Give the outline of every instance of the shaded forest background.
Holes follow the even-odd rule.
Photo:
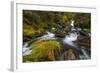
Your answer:
[[[71,20],[74,20],[75,21],[74,25],[77,26],[77,27],[82,29],[87,32],[90,32],[91,24],[91,14],[89,13],[83,13],[67,12],[59,12],[43,11],[39,11],[27,10],[23,10],[23,34],[25,38],[24,39],[24,41],[28,41],[26,40],[25,39],[26,37],[30,38],[34,38],[38,36],[40,36],[44,34],[46,30],[50,30],[48,31],[52,32],[56,34],[56,36],[62,37],[66,35],[70,30],[71,26],[70,27]]]

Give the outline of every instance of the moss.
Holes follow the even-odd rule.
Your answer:
[[[24,23],[23,30],[25,36],[33,37],[34,36],[38,36],[44,33],[46,31],[42,28],[37,29],[39,28],[36,29],[34,26],[30,25],[26,24],[28,23]]]
[[[31,36],[32,36],[32,33],[33,35],[35,31],[34,28],[31,28],[33,27],[27,24],[25,22],[23,28],[24,35]]]
[[[89,29],[82,29],[86,32],[91,32],[91,30]]]
[[[35,62],[40,61],[52,61],[59,60],[60,59],[60,55],[63,50],[62,46],[58,41],[52,40],[45,40],[47,41],[36,42],[32,44],[32,54],[30,56],[24,57],[24,62],[25,60],[28,61],[28,60],[31,61]]]

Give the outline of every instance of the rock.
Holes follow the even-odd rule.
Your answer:
[[[75,60],[79,59],[79,55],[77,51],[72,49],[68,49],[68,50],[64,52],[64,60]]]
[[[60,32],[58,33],[59,32],[55,33],[55,36],[61,38],[65,37],[66,33],[64,32]]]
[[[86,48],[90,49],[91,47],[91,38],[86,36],[80,36],[77,38],[77,42],[80,47],[84,46]]]

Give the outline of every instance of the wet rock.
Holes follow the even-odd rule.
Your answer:
[[[68,49],[68,50],[64,52],[64,60],[75,60],[79,59],[79,55],[77,51],[72,49]]]
[[[91,38],[87,36],[80,36],[77,38],[77,42],[80,47],[82,47],[90,49],[91,47]]]
[[[61,38],[65,37],[66,33],[64,32],[60,32],[58,33],[54,33],[57,35],[55,36]]]

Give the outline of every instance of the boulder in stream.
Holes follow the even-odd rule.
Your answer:
[[[77,51],[73,49],[68,49],[68,50],[64,52],[64,60],[75,60],[79,59],[79,55]]]

